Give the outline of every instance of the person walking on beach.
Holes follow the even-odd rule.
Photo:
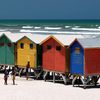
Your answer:
[[[12,69],[12,75],[13,85],[15,85],[15,81],[16,71],[14,66]]]
[[[26,80],[28,80],[29,76],[29,74],[30,62],[28,62],[26,66]]]
[[[5,66],[4,75],[4,84],[7,85],[7,82],[9,74],[8,70],[7,69],[6,70],[7,66]]]

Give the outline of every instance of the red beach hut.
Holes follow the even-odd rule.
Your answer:
[[[63,78],[65,85],[67,81],[66,80],[66,75],[68,75],[69,71],[69,65],[70,55],[69,51],[70,52],[68,47],[71,42],[77,37],[79,38],[83,38],[83,36],[79,35],[53,35],[51,36],[50,36],[41,42],[42,48],[43,48],[42,59],[42,65],[43,69],[46,73],[45,72],[44,78],[46,81],[46,76],[48,73],[49,72],[53,72],[53,80],[55,83],[55,73],[58,73],[56,74],[62,76],[62,78]]]

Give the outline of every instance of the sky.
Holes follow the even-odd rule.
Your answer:
[[[100,0],[0,0],[0,19],[100,19]]]

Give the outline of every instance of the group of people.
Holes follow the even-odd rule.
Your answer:
[[[9,70],[7,70],[7,66],[5,66],[4,73],[4,84],[7,85],[8,83],[7,82],[9,75]],[[12,77],[13,85],[15,85],[15,81],[16,73],[16,67],[12,67],[12,74],[11,72]],[[26,80],[28,80],[29,76],[29,72],[30,64],[29,61],[26,66]]]

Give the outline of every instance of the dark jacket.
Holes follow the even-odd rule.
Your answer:
[[[5,77],[8,77],[9,73],[9,71],[5,69],[4,74]]]

